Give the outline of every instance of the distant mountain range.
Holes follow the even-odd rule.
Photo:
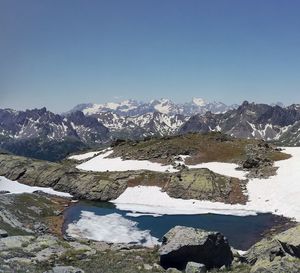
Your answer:
[[[153,100],[149,102],[139,102],[135,100],[125,100],[121,102],[117,103],[112,102],[103,104],[94,104],[90,103],[77,105],[69,112],[80,111],[87,115],[92,115],[101,113],[109,111],[122,116],[134,116],[157,112],[164,114],[171,115],[179,114],[185,116],[190,116],[196,114],[203,114],[209,111],[216,113],[221,113],[238,107],[238,105],[227,105],[221,102],[207,102],[201,98],[193,98],[191,102],[181,104],[177,104],[172,101],[168,99],[163,99]]]
[[[148,103],[141,103],[131,100],[124,101],[120,103],[92,104],[82,104],[77,106],[70,111],[61,115],[52,113],[45,108],[22,111],[17,111],[9,109],[0,109],[0,148],[16,154],[51,160],[58,160],[64,158],[68,153],[91,147],[107,145],[115,138],[140,139],[149,136],[162,136],[178,134],[184,134],[190,132],[199,132],[206,133],[212,131],[219,131],[232,136],[244,138],[259,138],[270,141],[276,141],[281,145],[296,146],[300,145],[300,105],[296,104],[286,107],[278,105],[256,104],[245,101],[241,106],[234,105],[228,106],[222,103],[207,103],[201,99],[193,99],[191,103],[176,104],[166,99],[152,101]]]

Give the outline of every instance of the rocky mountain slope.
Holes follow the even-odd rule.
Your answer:
[[[109,140],[109,130],[95,118],[90,116],[86,116],[81,112],[77,112],[70,114],[67,118],[49,111],[45,108],[41,109],[37,109],[22,111],[16,111],[9,109],[0,110],[0,147],[13,153],[42,159],[57,160],[64,158],[68,153],[77,151],[91,145],[103,144]]]
[[[75,112],[71,114],[66,118],[60,115],[52,113],[45,108],[37,109],[22,111],[16,111],[9,109],[0,110],[0,134],[2,138],[15,139],[15,140],[22,139],[42,138],[45,140],[62,140],[68,137],[71,138],[75,138],[84,142],[100,142],[107,139],[108,129],[94,118],[89,116],[85,116],[82,112]]]
[[[175,134],[178,130],[189,118],[179,114],[170,115],[158,112],[145,113],[141,115],[135,116],[124,116],[111,112],[102,112],[104,113],[92,114],[91,117],[97,118],[99,122],[100,122],[110,130],[112,136],[115,138],[141,139],[148,136],[159,135],[157,136],[171,135]]]
[[[298,129],[299,125],[300,115],[299,105],[294,105],[284,108],[277,105],[276,106],[272,106],[265,104],[256,104],[245,101],[243,104],[236,109],[228,111],[222,114],[215,114],[208,112],[204,115],[197,115],[193,116],[179,129],[179,133],[183,134],[189,132],[200,132],[219,131],[232,136],[244,138],[254,138],[285,143],[285,145],[291,145],[296,146],[300,145],[298,137],[299,133]]]

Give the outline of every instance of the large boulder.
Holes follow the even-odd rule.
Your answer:
[[[182,270],[186,267],[187,263],[191,261],[203,264],[209,269],[212,268],[219,268],[224,265],[227,267],[231,265],[233,258],[231,250],[226,238],[220,232],[210,232],[199,229],[191,228],[190,227],[176,226],[170,230],[167,234],[165,234],[162,240],[162,245],[159,250],[160,256],[160,263],[165,268],[173,267]]]
[[[244,257],[248,263],[252,266],[251,273],[261,273],[259,272],[274,273],[288,272],[292,273],[300,272],[300,225],[297,226],[279,234],[270,238],[264,239],[253,246],[248,250]]]

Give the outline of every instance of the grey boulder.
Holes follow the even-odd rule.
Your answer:
[[[204,264],[207,269],[214,268],[219,268],[223,266],[229,267],[231,264],[233,259],[233,255],[226,238],[220,232],[210,232],[199,229],[191,228],[190,227],[176,226],[170,230],[167,234],[165,234],[162,240],[162,244],[159,250],[161,266],[166,269],[172,267],[180,270],[184,270],[188,262],[194,262]]]

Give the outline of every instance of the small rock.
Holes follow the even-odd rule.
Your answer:
[[[64,234],[63,237],[64,240],[70,242],[74,242],[75,241],[75,237],[74,239],[73,237],[68,235],[69,234]]]
[[[55,212],[54,210],[54,215],[57,216],[59,216],[63,214],[63,211],[61,210],[56,210]]]
[[[152,270],[153,267],[152,266],[148,264],[144,264],[144,269],[147,270]]]
[[[258,158],[248,157],[243,164],[243,168],[248,169],[255,168],[259,167],[260,163],[260,159]]]
[[[182,272],[175,268],[168,268],[166,271],[166,273],[182,273]]]
[[[34,224],[33,228],[36,233],[40,234],[44,234],[48,232],[48,228],[45,224],[39,223],[35,223],[37,224]]]
[[[8,237],[8,234],[5,230],[1,229],[0,230],[0,238],[3,238]]]
[[[1,189],[0,194],[6,194],[10,193],[10,191],[2,190]]]
[[[56,266],[54,267],[50,270],[43,273],[84,273],[84,271],[78,268],[71,266]]]
[[[185,270],[186,273],[206,273],[207,271],[207,270],[205,266],[205,265],[198,263],[192,262],[188,262]]]

